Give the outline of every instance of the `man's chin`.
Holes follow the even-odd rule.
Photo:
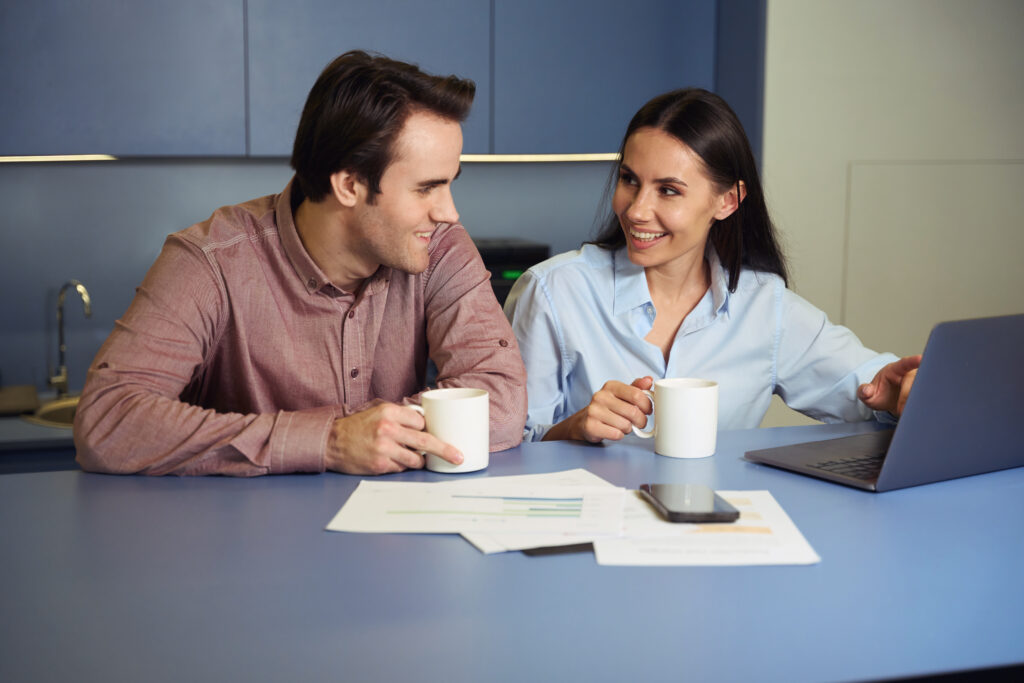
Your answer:
[[[423,273],[429,266],[429,256],[425,255],[422,259],[414,258],[402,259],[401,263],[388,264],[384,264],[393,269],[402,272],[412,275],[417,275]]]

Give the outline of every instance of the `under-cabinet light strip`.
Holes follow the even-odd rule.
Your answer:
[[[459,158],[464,162],[578,162],[601,161],[618,161],[619,157],[618,153],[592,153],[590,154],[464,154]]]
[[[90,161],[110,161],[117,160],[117,157],[101,154],[87,154],[83,155],[56,155],[34,156],[0,156],[0,163],[50,162],[67,162]]]
[[[459,157],[462,162],[498,162],[503,163],[530,162],[535,163],[558,162],[618,161],[619,157],[618,153],[594,153],[590,154],[464,154]],[[117,161],[118,157],[102,154],[89,154],[85,155],[50,155],[28,156],[0,156],[0,163],[70,162],[89,161]]]

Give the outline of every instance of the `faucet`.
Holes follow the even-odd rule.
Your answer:
[[[57,373],[49,378],[48,383],[57,390],[57,397],[62,398],[68,396],[68,375],[65,356],[66,352],[63,318],[63,308],[67,290],[73,288],[80,296],[83,302],[85,317],[91,317],[91,301],[88,291],[82,283],[73,279],[65,283],[60,289],[58,299],[57,316],[59,343],[59,365]]]

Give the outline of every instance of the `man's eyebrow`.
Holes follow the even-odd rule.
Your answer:
[[[450,181],[444,177],[440,179],[433,179],[419,182],[417,187],[424,188],[447,185]],[[461,165],[452,180],[453,181],[461,175],[462,169]]]

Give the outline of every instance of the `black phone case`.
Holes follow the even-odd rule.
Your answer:
[[[739,517],[739,511],[715,510],[708,512],[693,513],[669,510],[651,493],[646,484],[640,487],[639,492],[664,518],[671,522],[678,523],[728,523],[736,521]],[[716,500],[720,499],[716,492],[714,495]]]

